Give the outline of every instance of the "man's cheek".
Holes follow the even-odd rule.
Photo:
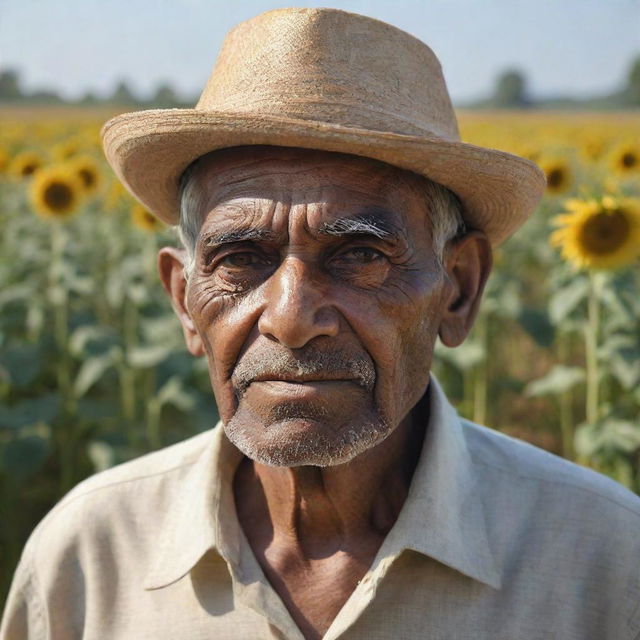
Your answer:
[[[188,288],[187,302],[189,310],[193,318],[201,324],[209,325],[218,319],[221,315],[225,313],[225,309],[230,305],[230,300],[233,296],[221,291],[210,281],[203,279],[196,282]]]
[[[259,299],[252,294],[238,296],[206,294],[195,301],[193,310],[197,328],[206,349],[212,387],[218,403],[230,406],[228,398],[233,398],[233,405],[235,408],[235,398],[231,384],[231,376],[240,354],[257,335],[257,324],[259,317]]]
[[[212,358],[218,358],[219,343],[224,344],[238,336],[242,331],[242,326],[250,316],[246,296],[234,294],[222,293],[215,287],[206,283],[192,288],[188,300],[190,314],[199,333],[210,346]]]
[[[220,417],[225,424],[235,413],[237,409],[237,400],[230,380],[223,379],[209,360],[209,375],[212,389]]]

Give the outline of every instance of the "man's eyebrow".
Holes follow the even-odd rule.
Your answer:
[[[201,245],[209,247],[222,245],[230,243],[261,240],[273,236],[272,232],[266,229],[248,228],[239,228],[227,231],[215,232],[210,232],[204,235]]]
[[[362,215],[339,218],[331,222],[323,224],[318,230],[318,233],[336,236],[355,235],[364,235],[373,236],[381,239],[385,239],[397,234],[397,230],[393,224],[391,224],[387,217],[376,213],[372,213]]]
[[[389,239],[397,233],[395,226],[383,215],[375,213],[369,213],[360,215],[339,218],[331,222],[325,223],[317,230],[319,234],[338,236],[372,236],[382,239]],[[252,227],[237,228],[226,231],[212,231],[204,234],[202,240],[202,246],[206,247],[219,246],[231,243],[257,241],[271,238],[275,235],[271,230]]]

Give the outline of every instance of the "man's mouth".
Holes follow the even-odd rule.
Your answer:
[[[344,352],[328,352],[317,349],[306,348],[304,352],[295,357],[289,352],[255,352],[251,355],[245,354],[236,365],[232,375],[232,381],[237,394],[241,395],[253,385],[264,387],[267,383],[289,389],[309,387],[320,389],[331,386],[344,388],[348,385],[355,385],[370,392],[374,389],[376,373],[372,360],[366,354],[357,354],[349,355]]]
[[[260,379],[252,380],[243,392],[249,395],[256,391],[263,399],[270,398],[275,402],[298,401],[310,402],[317,401],[328,401],[332,398],[336,399],[340,394],[353,393],[354,387],[362,391],[363,386],[360,381],[352,377],[303,377],[279,376],[267,377],[261,376]]]
[[[251,380],[248,385],[257,382],[281,382],[291,384],[305,384],[345,382],[350,382],[360,384],[360,380],[352,375],[346,374],[327,373],[327,374],[320,373],[296,375],[273,373],[263,373]]]

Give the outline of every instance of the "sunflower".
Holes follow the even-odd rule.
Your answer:
[[[85,195],[92,195],[98,190],[102,182],[102,178],[98,163],[90,156],[84,155],[73,158],[68,163],[72,170],[76,172],[81,181]]]
[[[547,183],[547,192],[554,195],[564,193],[569,190],[573,182],[573,176],[571,168],[568,162],[561,158],[546,158],[539,162],[541,168],[545,174]]]
[[[627,266],[640,256],[640,198],[615,198],[611,196],[605,196],[600,199],[581,200],[577,199],[568,200],[565,204],[567,211],[553,220],[554,224],[560,227],[551,234],[550,241],[552,245],[560,248],[563,258],[580,268],[593,269],[615,269]]]
[[[27,150],[19,153],[13,158],[8,167],[8,173],[15,178],[22,179],[30,177],[42,167],[44,163],[42,156],[36,152],[31,150]]]
[[[615,147],[609,155],[609,166],[612,171],[619,175],[626,175],[631,173],[640,172],[640,146],[632,143],[623,143]]]
[[[142,205],[136,202],[131,209],[132,220],[135,226],[144,231],[151,232],[155,232],[162,229],[166,226]]]
[[[82,199],[83,189],[81,179],[66,165],[53,165],[37,172],[30,186],[30,199],[33,207],[37,214],[46,219],[63,220],[73,215]]]

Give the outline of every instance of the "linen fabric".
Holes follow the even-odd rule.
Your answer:
[[[325,639],[536,640],[626,640],[640,637],[640,499],[613,481],[529,445],[459,418],[432,376],[428,391],[430,409],[424,445],[406,502],[371,566],[325,635]],[[16,573],[0,630],[2,640],[246,639],[273,638],[299,640],[303,637],[258,564],[237,519],[232,486],[233,475],[242,457],[219,426],[194,438],[94,476],[79,485],[58,504],[31,535]]]

